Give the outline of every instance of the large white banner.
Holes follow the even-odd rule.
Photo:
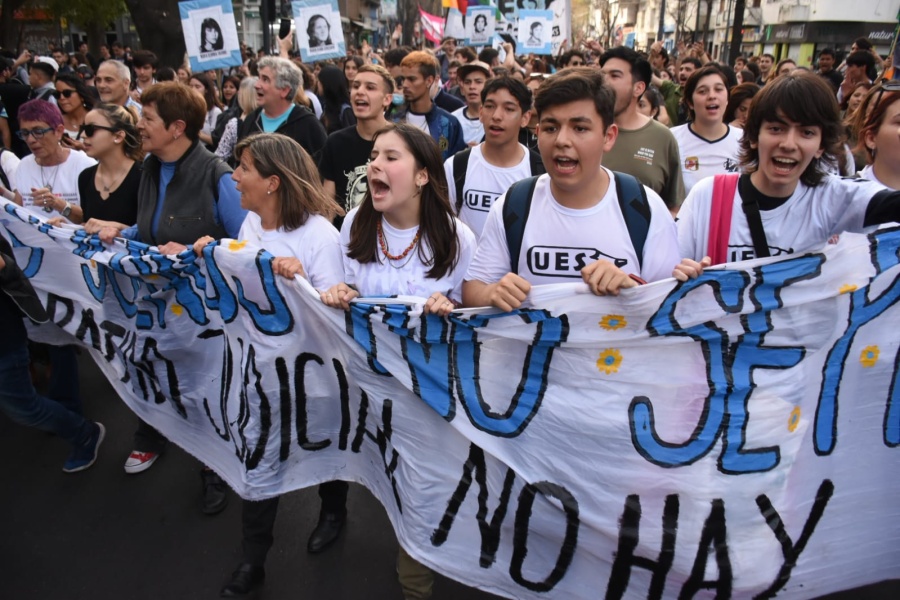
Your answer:
[[[669,280],[624,291],[619,298],[594,298],[579,283],[532,289],[533,306],[510,314],[464,310],[445,319],[421,315],[421,305],[359,303],[348,313],[325,307],[308,284],[273,277],[270,254],[243,241],[224,240],[206,250],[203,258],[162,256],[136,243],[109,248],[77,231],[46,227],[24,210],[5,203],[0,220],[15,246],[16,259],[33,282],[57,325],[87,347],[130,408],[218,472],[245,498],[261,498],[336,478],[363,483],[384,504],[402,545],[418,559],[450,577],[510,598],[667,598],[705,596],[808,598],[897,576],[900,552],[898,353],[900,229],[885,229],[868,236],[848,235],[820,252],[734,265],[734,270],[711,270],[685,285]]]
[[[242,58],[232,4],[229,0],[192,0],[179,3],[179,8],[184,38],[192,72],[199,72],[242,65]]]

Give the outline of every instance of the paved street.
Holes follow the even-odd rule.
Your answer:
[[[218,591],[240,559],[240,501],[235,495],[224,513],[208,518],[199,512],[199,463],[173,445],[151,470],[139,475],[127,476],[121,467],[129,451],[136,420],[92,364],[82,362],[82,390],[87,414],[105,424],[108,432],[98,463],[85,473],[66,475],[60,471],[68,449],[64,442],[47,434],[14,425],[0,414],[0,450],[3,491],[0,505],[0,600],[169,600],[218,598]],[[331,599],[401,599],[394,569],[398,546],[383,508],[363,487],[353,485],[350,494],[348,524],[340,540],[323,554],[314,556],[305,552],[306,539],[318,513],[318,498],[314,488],[289,495],[280,505],[275,544],[268,561],[266,585],[254,598],[277,600],[290,598]],[[434,599],[485,600],[495,597],[438,576]],[[889,583],[832,596],[831,600],[900,598],[900,582]]]

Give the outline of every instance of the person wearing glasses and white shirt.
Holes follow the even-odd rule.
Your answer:
[[[10,178],[10,187],[14,195],[11,199],[8,194],[4,194],[7,198],[46,217],[60,216],[68,219],[72,215],[79,219],[81,213],[78,180],[80,172],[96,163],[82,151],[62,147],[61,142],[64,131],[63,117],[58,107],[44,100],[32,100],[22,105],[18,111],[19,127],[16,135],[26,143],[32,154],[22,159],[14,176]]]

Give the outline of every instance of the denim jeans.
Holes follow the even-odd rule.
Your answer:
[[[59,403],[38,394],[33,386],[29,372],[29,357],[26,344],[19,347],[0,352],[0,410],[16,423],[32,427],[58,435],[74,446],[81,446],[89,442],[92,431],[91,422],[80,415],[69,410]]]
[[[50,378],[48,383],[47,396],[58,402],[70,411],[80,415],[83,414],[79,388],[79,375],[76,351],[74,345],[56,346],[50,345],[48,349],[50,360]]]

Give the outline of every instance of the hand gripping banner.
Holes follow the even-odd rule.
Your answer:
[[[418,560],[457,580],[511,598],[672,598],[696,596],[809,598],[893,577],[900,561],[898,323],[900,229],[882,229],[868,236],[846,235],[820,252],[730,265],[685,283],[662,281],[607,298],[594,297],[577,283],[533,289],[531,306],[506,315],[487,310],[459,311],[447,319],[421,315],[422,299],[365,300],[346,313],[325,307],[308,283],[273,277],[270,254],[243,241],[222,240],[204,250],[203,258],[162,256],[149,247],[131,243],[106,248],[80,230],[48,227],[32,214],[7,202],[0,213],[0,231],[12,240],[17,262],[36,286],[62,341],[76,339],[87,348],[129,407],[215,470],[244,498],[268,497],[333,479],[360,482],[382,501],[402,545]]]

